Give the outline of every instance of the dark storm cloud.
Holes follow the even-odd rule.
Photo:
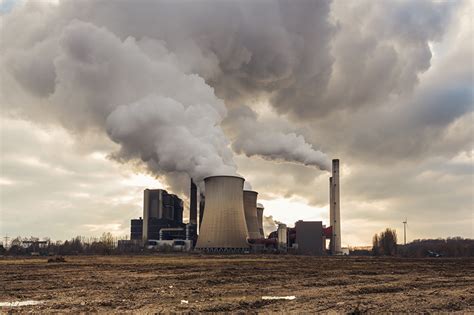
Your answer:
[[[429,68],[432,55],[428,43],[441,38],[450,19],[450,12],[455,9],[456,3],[421,1],[412,2],[406,1],[379,1],[375,3],[371,1],[334,1],[331,8],[331,20],[337,29],[328,44],[332,61],[311,76],[305,77],[302,73],[298,73],[297,77],[306,79],[279,90],[274,94],[272,103],[279,112],[288,114],[302,120],[322,117],[333,111],[340,110],[355,110],[361,107],[375,107],[393,95],[401,95],[411,92],[419,81],[419,75]]]

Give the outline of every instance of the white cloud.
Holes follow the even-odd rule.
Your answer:
[[[31,236],[29,235],[49,236],[55,239],[67,239],[77,235],[98,236],[105,232],[111,232],[115,235],[123,235],[129,233],[129,219],[142,215],[142,198],[143,190],[151,186],[162,186],[159,182],[148,176],[136,173],[128,167],[109,160],[96,151],[86,152],[78,151],[75,138],[60,128],[44,128],[28,122],[4,117],[0,126],[1,154],[0,227],[0,234]],[[45,134],[49,140],[43,141]]]

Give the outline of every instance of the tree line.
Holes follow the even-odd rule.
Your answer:
[[[444,239],[429,239],[415,240],[405,245],[397,245],[397,234],[395,230],[388,228],[379,234],[375,234],[372,241],[372,249],[371,254],[375,256],[394,256],[420,258],[423,257],[474,257],[474,240],[459,237],[455,237]]]
[[[99,237],[88,237],[78,236],[66,241],[52,241],[48,238],[40,239],[36,237],[25,238],[17,237],[10,242],[8,247],[0,244],[0,255],[10,255],[14,256],[19,255],[102,255],[108,255],[135,252],[140,252],[140,246],[129,241],[121,242],[118,237],[113,236],[111,233],[104,233]]]
[[[52,241],[48,238],[40,239],[36,237],[25,238],[17,237],[10,242],[8,247],[0,244],[0,255],[10,255],[14,256],[21,255],[109,255],[129,253],[140,253],[145,251],[139,243],[130,241],[121,241],[110,233],[104,233],[99,237],[88,237],[78,236],[69,240],[63,241]],[[418,258],[425,257],[474,257],[474,240],[457,237],[442,239],[429,239],[415,240],[405,245],[397,245],[398,238],[395,230],[388,228],[384,231],[374,235],[371,250],[359,250],[353,249],[350,251],[351,255],[393,256]]]

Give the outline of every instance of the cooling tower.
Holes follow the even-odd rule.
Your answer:
[[[199,237],[196,245],[196,249],[215,252],[236,251],[240,251],[250,248],[247,242],[248,234],[243,205],[243,189],[244,179],[236,176],[212,176],[204,179],[205,183],[205,197],[206,201],[205,208],[205,214],[202,220]]]
[[[257,197],[258,193],[254,191],[244,190],[243,193],[243,201],[245,216],[249,237],[251,239],[260,239],[261,237],[259,229],[257,214]]]
[[[257,204],[257,220],[260,234],[261,238],[265,238],[265,235],[263,227],[263,217],[264,207],[262,204],[258,203]]]
[[[278,246],[279,250],[287,251],[288,241],[288,230],[286,224],[278,224],[277,234],[278,236]]]

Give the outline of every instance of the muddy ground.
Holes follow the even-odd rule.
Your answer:
[[[47,258],[32,258],[22,259],[0,258],[0,302],[33,300],[44,301],[40,305],[15,307],[0,307],[0,313],[13,312],[131,312],[149,313],[162,311],[185,312],[262,312],[283,311],[336,312],[345,313],[357,310],[378,313],[382,311],[407,312],[474,312],[474,259],[408,259],[344,257],[264,256],[233,256],[162,255],[158,256],[114,256],[66,257],[66,263],[47,263]],[[263,300],[261,296],[295,296],[295,300]]]

